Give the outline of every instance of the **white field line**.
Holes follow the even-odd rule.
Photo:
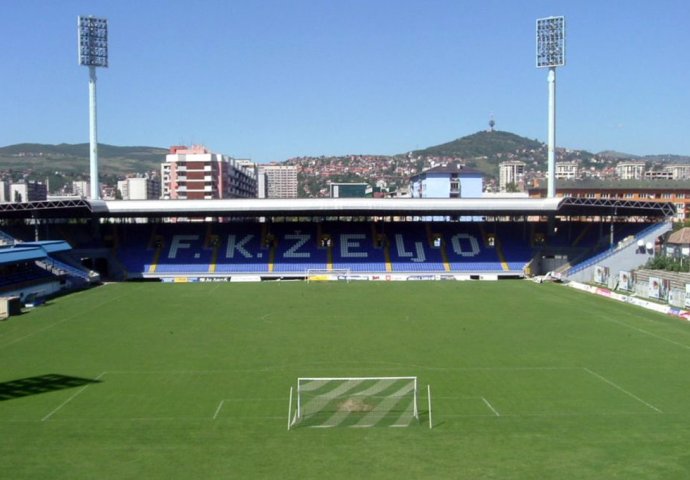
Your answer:
[[[123,421],[132,422],[172,422],[170,421],[208,422],[213,421],[209,415],[203,416],[185,416],[137,417],[96,417],[74,418],[70,417],[66,418],[51,418],[49,423],[56,423],[79,424],[98,422],[107,423],[111,422],[120,423]],[[240,417],[233,417],[229,420],[236,422],[245,420],[258,421],[264,421],[274,423],[278,420],[284,420],[284,417],[278,416],[244,416]],[[15,420],[17,419],[4,420],[0,419],[0,424],[17,424],[40,423],[44,421],[40,419],[26,420]],[[226,415],[225,419],[229,419]]]
[[[659,413],[663,413],[660,409],[649,403],[625,389],[608,379],[586,367],[582,368],[588,373],[629,396],[634,399]]]
[[[390,362],[377,362],[383,365],[396,365],[396,369],[400,369],[404,368],[408,370],[413,370],[417,369],[424,370],[447,371],[522,371],[565,370],[572,370],[577,369],[580,367],[557,366],[477,366],[455,367],[441,367],[425,365],[411,364],[405,364]]]
[[[55,409],[42,418],[42,422],[47,420],[53,415],[61,409],[75,398],[89,387],[92,384],[87,384],[78,390]],[[103,372],[97,376],[95,380],[99,380],[107,372]]]
[[[638,332],[651,337],[682,348],[690,351],[690,345],[685,344],[674,341],[656,334],[650,332],[640,328],[638,328],[616,320],[607,318],[605,320],[619,325]]]
[[[601,412],[597,413],[587,412],[583,412],[539,413],[502,414],[501,418],[529,418],[533,417],[542,418],[580,417],[584,418],[607,417],[640,417],[655,416],[659,413],[650,411],[649,413],[631,412]],[[442,418],[495,418],[495,415],[487,413],[488,414],[444,414]]]
[[[290,369],[291,367],[285,365],[277,365],[273,366],[266,366],[251,368],[243,368],[219,370],[138,370],[115,370],[109,371],[109,373],[131,375],[154,375],[175,374],[179,375],[184,374],[198,375],[207,374],[221,374],[226,375],[236,373],[259,372],[265,372]]]
[[[486,398],[482,397],[481,398],[482,400],[485,404],[495,415],[495,416],[500,417],[500,415],[499,413]]]
[[[30,337],[48,330],[53,328],[76,317],[68,317],[46,326],[40,329],[8,342],[4,344],[0,345],[0,349],[12,345]]]
[[[216,420],[223,406],[225,400],[221,400],[212,418],[214,419],[212,420]]]
[[[8,342],[0,345],[0,349],[4,348],[19,342],[25,339],[44,332],[57,326],[68,321],[73,320],[93,311],[105,305],[121,298],[127,295],[127,292],[117,297],[111,298],[96,305],[91,308],[80,313],[57,321],[40,329]]]
[[[169,416],[153,417],[144,417],[114,418],[111,420],[116,421],[124,420],[129,421],[172,421],[176,420],[195,421],[210,421],[209,415],[203,416],[185,416],[173,417]],[[232,417],[232,421],[239,420],[258,420],[273,421],[285,418],[282,416],[243,416],[241,417]],[[107,421],[111,419],[103,419]],[[229,418],[225,416],[224,419]]]
[[[159,422],[184,421],[207,422],[211,421],[210,416],[151,417],[132,417],[126,418],[122,417],[78,418],[54,418],[49,421],[53,423],[80,424],[97,422],[102,423],[120,423],[124,421],[141,422]],[[633,412],[606,412],[594,413],[590,412],[578,413],[573,412],[551,413],[502,414],[501,418],[528,418],[532,417],[547,418],[569,418],[580,417],[585,418],[608,417],[640,417],[655,416],[660,413],[649,410],[649,413]],[[279,420],[284,420],[284,416],[243,416],[232,420],[268,421],[274,423]],[[443,419],[460,418],[496,418],[493,413],[485,414],[444,414]],[[31,420],[25,419],[0,419],[0,424],[30,424],[41,423],[43,420],[35,419]],[[335,425],[311,425],[303,428],[333,428]],[[392,424],[388,428],[398,428],[409,427],[408,425]],[[678,415],[673,413],[665,415]]]
[[[230,369],[206,370],[114,370],[107,372],[114,374],[130,374],[135,375],[139,374],[143,375],[154,374],[158,375],[163,374],[225,374],[252,372],[281,371],[290,370],[296,368],[309,368],[313,366],[331,366],[326,362],[318,362],[314,363],[303,363],[266,365],[253,367],[246,367]],[[582,367],[552,366],[538,366],[534,367],[524,366],[505,367],[505,366],[494,367],[490,366],[460,367],[439,367],[410,364],[399,364],[391,362],[373,362],[382,365],[400,365],[393,368],[408,370],[416,369],[446,371],[522,371],[577,370]],[[357,367],[358,370],[376,371],[380,371],[382,367]],[[349,365],[360,365],[364,362],[340,362]]]
[[[284,401],[284,398],[272,397],[259,397],[257,398],[229,398],[223,399],[223,402],[251,402],[272,401]]]

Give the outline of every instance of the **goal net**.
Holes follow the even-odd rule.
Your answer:
[[[351,272],[350,269],[306,269],[305,276],[307,282],[322,281],[350,281]]]
[[[355,377],[353,378],[298,378],[296,393],[294,401],[291,394],[289,412],[289,428],[293,426],[303,426],[315,428],[342,427],[406,427],[419,421],[417,377]]]

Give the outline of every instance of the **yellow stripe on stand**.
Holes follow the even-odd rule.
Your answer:
[[[384,244],[384,248],[385,262],[386,272],[389,273],[393,271],[392,266],[392,264],[390,256],[389,245],[387,241],[385,241]]]
[[[331,240],[331,244],[327,246],[327,266],[326,266],[328,271],[332,271],[333,269],[333,260],[332,243],[333,243]]]
[[[268,268],[268,272],[272,273],[273,272],[275,267],[274,265],[275,257],[277,246],[275,242],[273,242],[270,247],[269,256]]]
[[[445,272],[449,272],[451,271],[451,267],[449,262],[448,259],[445,247],[446,243],[444,238],[441,238],[440,252],[441,254]]]
[[[162,249],[162,246],[158,246],[160,247],[157,247],[154,253],[154,257],[152,263],[153,264],[150,264],[148,269],[148,273],[155,273],[157,269],[158,264]]]
[[[208,272],[210,273],[214,273],[216,272],[217,264],[217,260],[219,247],[217,245],[213,247],[212,253],[212,257],[211,262],[209,266]]]
[[[503,252],[501,243],[497,235],[494,238],[494,243],[496,251],[497,254],[501,263],[502,268],[505,272],[510,270],[510,268],[506,260]]]
[[[572,247],[576,247],[589,232],[594,224],[590,223],[584,228],[578,236],[573,242]]]

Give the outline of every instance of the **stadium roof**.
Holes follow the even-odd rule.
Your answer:
[[[25,242],[15,245],[23,247],[39,247],[44,249],[46,253],[50,254],[53,253],[63,252],[71,250],[71,246],[65,241],[57,240],[46,240],[48,241]]]
[[[555,191],[580,189],[597,191],[602,190],[662,190],[685,191],[690,190],[690,181],[686,180],[657,179],[651,180],[639,179],[641,180],[629,179],[625,180],[617,179],[586,179],[582,180],[559,180]],[[531,192],[547,191],[546,187],[537,187],[527,189]]]
[[[41,259],[48,257],[46,251],[42,248],[38,246],[25,247],[23,246],[8,246],[4,247],[0,247],[0,265],[10,264]]]
[[[471,198],[451,199],[445,198],[399,199],[345,198],[308,199],[238,199],[216,200],[171,200],[91,201],[83,199],[21,203],[0,203],[0,218],[126,218],[149,217],[286,217],[377,216],[540,216],[548,215],[565,216],[631,216],[668,217],[674,214],[675,208],[672,203],[602,199],[568,198]]]

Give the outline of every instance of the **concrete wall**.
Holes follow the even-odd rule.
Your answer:
[[[624,243],[622,243],[607,251],[595,257],[591,260],[586,268],[578,269],[577,265],[572,268],[578,271],[565,274],[566,279],[581,282],[593,282],[595,270],[597,266],[609,267],[609,287],[613,288],[617,280],[619,271],[630,271],[645,265],[648,260],[654,256],[654,250],[647,250],[639,251],[637,244],[639,239],[643,240],[645,244],[650,243],[654,245],[657,238],[672,229],[672,222],[665,222],[645,231],[642,235],[635,237]]]

